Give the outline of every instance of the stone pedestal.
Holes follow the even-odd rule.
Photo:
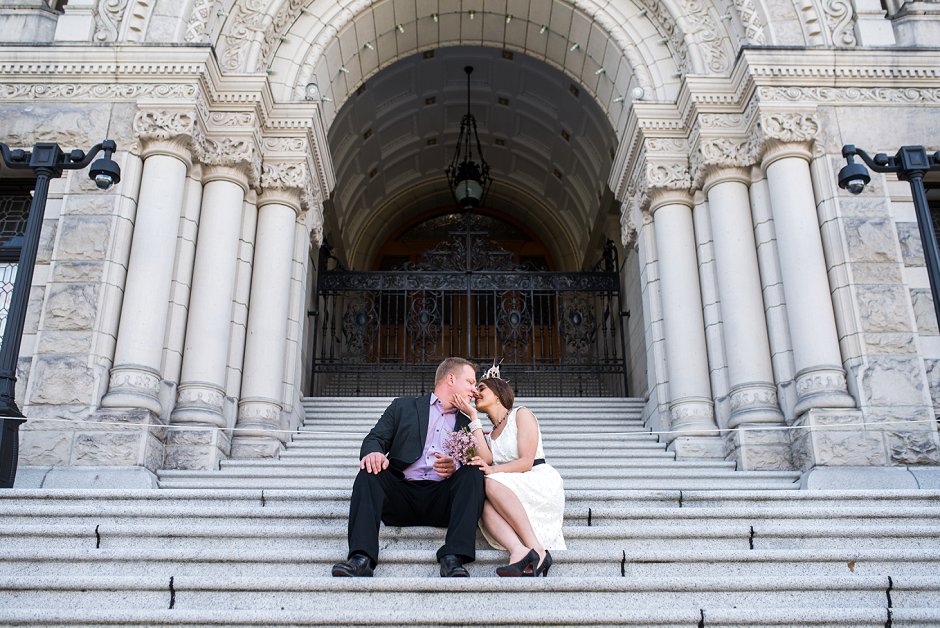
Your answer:
[[[736,430],[726,435],[724,440],[726,459],[736,461],[739,470],[790,470],[794,468],[791,453],[790,436],[788,430],[776,429],[768,429],[768,425],[759,423],[755,424],[743,423],[738,425]]]
[[[231,439],[225,431],[211,427],[201,428],[195,426],[182,429],[171,429],[167,437],[166,452],[164,468],[175,469],[217,470],[221,460],[228,458],[231,450]]]
[[[159,415],[143,408],[119,408],[115,409],[101,409],[79,425],[74,433],[70,464],[74,466],[141,467],[153,472],[163,467],[166,428]]]
[[[680,436],[673,439],[667,447],[667,451],[674,452],[677,460],[688,459],[697,459],[710,458],[721,459],[725,457],[725,447],[721,438],[717,436]]]
[[[873,467],[886,466],[888,462],[883,431],[869,428],[864,422],[862,411],[846,409],[812,409],[799,416],[793,426],[792,447],[794,462],[797,468],[807,471],[815,467],[830,466],[862,466]]]

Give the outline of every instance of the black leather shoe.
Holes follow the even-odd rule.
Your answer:
[[[469,573],[463,565],[461,560],[455,555],[444,555],[439,559],[440,567],[440,573],[441,577],[469,577]]]
[[[369,557],[362,554],[354,554],[345,561],[334,565],[332,568],[332,576],[337,577],[373,577],[373,568]]]

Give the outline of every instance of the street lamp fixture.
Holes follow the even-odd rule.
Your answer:
[[[89,175],[99,189],[106,190],[120,181],[120,168],[112,158],[117,146],[113,140],[106,140],[94,146],[87,154],[79,148],[65,153],[56,143],[36,143],[31,151],[11,148],[0,142],[0,154],[6,167],[15,170],[31,170],[35,177],[34,192],[28,215],[25,235],[17,266],[17,275],[12,294],[0,351],[0,488],[12,488],[15,479],[18,451],[18,428],[26,419],[15,403],[16,366],[23,332],[30,288],[48,193],[50,180],[61,177],[65,170],[82,169],[91,164]],[[102,157],[91,163],[99,152],[103,153]]]
[[[489,172],[489,166],[483,158],[476,122],[470,110],[470,76],[474,70],[473,66],[465,66],[464,70],[467,75],[467,113],[462,117],[457,145],[453,160],[446,170],[449,187],[459,207],[465,211],[469,211],[481,205],[492,182]],[[473,149],[474,143],[480,163],[474,161]]]
[[[838,177],[838,185],[853,194],[860,194],[870,181],[870,176],[865,166],[854,161],[854,157],[859,157],[875,172],[896,174],[900,180],[910,183],[916,216],[922,243],[935,313],[939,325],[940,323],[940,253],[926,195],[923,179],[928,171],[940,171],[940,151],[930,153],[924,146],[902,146],[894,157],[880,152],[873,157],[850,143],[842,148],[842,153],[848,163],[840,171]]]

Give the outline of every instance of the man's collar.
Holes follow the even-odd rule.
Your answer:
[[[443,400],[438,397],[433,391],[430,396],[430,406],[434,406],[436,403],[440,402],[442,412],[446,414],[457,414],[457,407],[452,407],[448,410],[444,410],[445,405]]]

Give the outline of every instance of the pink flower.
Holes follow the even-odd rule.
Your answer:
[[[455,431],[442,443],[443,451],[454,458],[456,462],[462,465],[467,465],[476,454],[475,447],[475,440],[467,427]]]

